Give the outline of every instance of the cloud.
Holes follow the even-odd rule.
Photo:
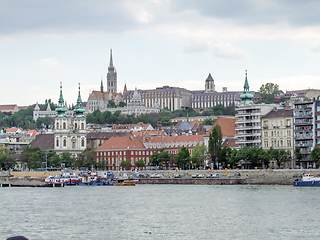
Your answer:
[[[208,42],[194,41],[189,44],[188,44],[183,47],[183,51],[187,53],[195,53],[206,52],[211,53],[217,57],[220,58],[241,59],[247,59],[248,55],[245,51],[237,49],[230,44],[229,42],[223,41],[219,39],[215,39]]]
[[[55,65],[59,65],[59,63],[56,58],[48,58],[40,60],[40,63],[44,65],[54,66]]]

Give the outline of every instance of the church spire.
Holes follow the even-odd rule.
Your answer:
[[[80,91],[80,82],[79,85],[79,89],[77,101],[76,106],[74,112],[76,117],[80,117],[85,116],[82,114],[86,111],[85,110],[82,105],[82,101]]]
[[[244,89],[243,93],[240,95],[241,101],[242,99],[241,103],[246,104],[248,104],[253,103],[252,98],[254,97],[251,93],[249,89],[249,86],[247,76],[247,69],[245,72],[245,80]]]
[[[103,94],[103,80],[101,75],[101,83],[100,90]]]
[[[113,69],[114,68],[113,63],[112,53],[112,49],[110,49],[110,58],[109,69]]]
[[[66,116],[66,114],[67,108],[65,106],[63,97],[62,92],[62,82],[60,82],[60,96],[58,102],[58,107],[56,108],[57,114],[57,116],[62,117]]]

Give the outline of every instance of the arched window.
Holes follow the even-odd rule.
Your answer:
[[[57,129],[59,129],[59,123],[57,121],[56,128]]]
[[[63,146],[66,147],[66,144],[67,142],[65,137],[63,140]]]
[[[84,123],[81,123],[81,130],[84,130]]]
[[[66,129],[66,123],[64,121],[63,125],[63,129]]]
[[[78,127],[77,123],[75,123],[75,129],[79,128]]]
[[[84,147],[85,145],[84,146],[85,143],[83,138],[81,141],[81,146]]]
[[[56,146],[59,147],[59,139],[56,139]]]

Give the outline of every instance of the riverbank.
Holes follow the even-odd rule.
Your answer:
[[[201,184],[212,185],[229,185],[240,184],[263,185],[291,185],[298,175],[302,175],[304,173],[310,173],[316,176],[320,175],[320,169],[272,169],[264,170],[266,169],[256,170],[251,169],[249,170],[228,170],[227,173],[223,170],[215,170],[210,173],[217,173],[221,176],[219,178],[209,179],[204,178],[198,179],[191,178],[192,175],[198,173],[205,176],[210,172],[207,170],[179,170],[177,173],[175,170],[139,171],[141,173],[146,173],[150,176],[153,174],[161,174],[163,178],[142,178],[137,184],[193,184],[197,185]],[[6,184],[11,183],[12,185],[31,186],[37,186],[44,185],[43,179],[50,175],[59,175],[61,172],[11,172],[5,177],[0,177],[0,184]],[[120,175],[126,174],[128,176],[134,176],[136,172],[130,171],[119,171]],[[181,176],[181,178],[173,178],[178,172]],[[237,173],[240,173],[241,177],[236,178],[233,176]]]

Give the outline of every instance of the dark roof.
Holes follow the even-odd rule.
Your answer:
[[[261,118],[269,118],[286,117],[292,117],[293,115],[293,111],[292,109],[286,110],[288,109],[275,109],[277,110],[273,110],[268,113]]]
[[[38,148],[42,151],[47,151],[53,149],[54,149],[54,134],[40,134],[42,135],[37,135],[36,138],[28,145],[31,146],[33,148]]]
[[[87,140],[98,139],[108,139],[112,137],[120,137],[129,136],[133,135],[129,132],[91,132],[87,134]]]

